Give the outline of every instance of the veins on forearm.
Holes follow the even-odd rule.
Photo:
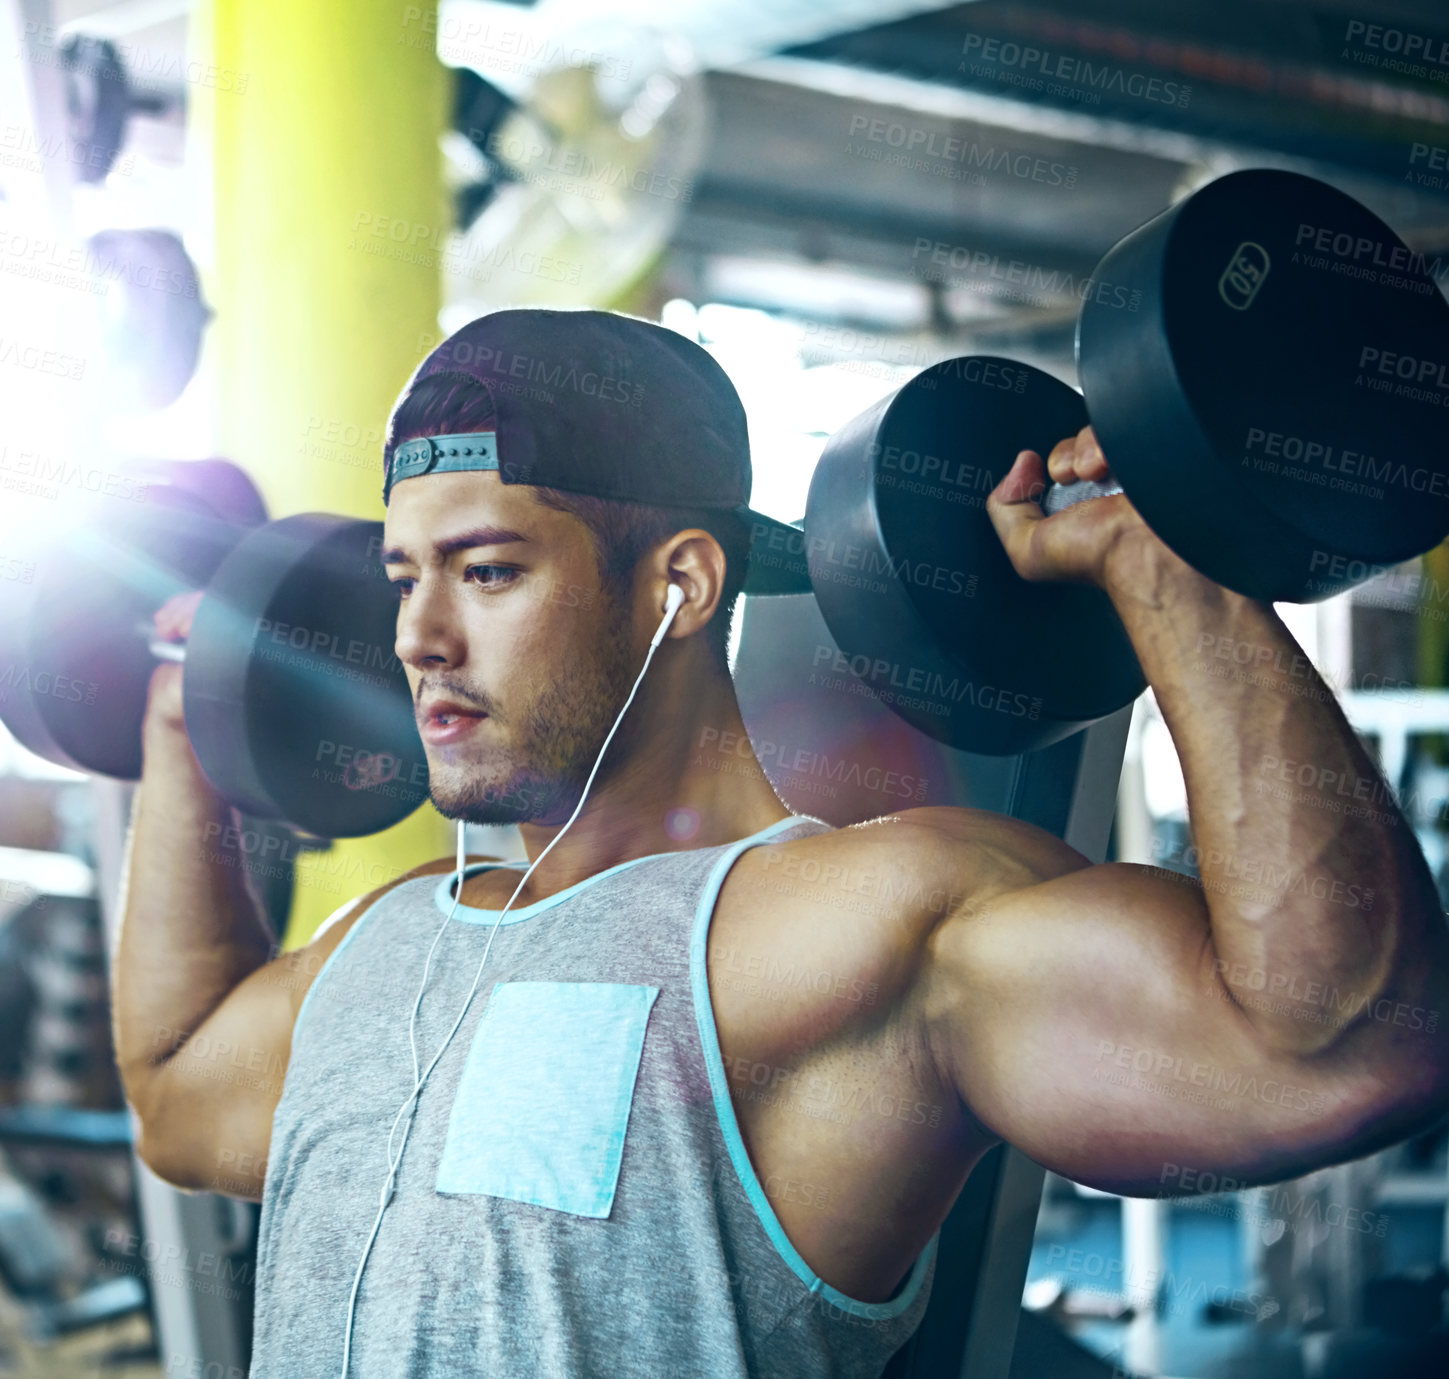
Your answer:
[[[1216,586],[1170,554],[1134,547],[1106,585],[1131,638],[1180,757],[1186,788],[1196,857],[1218,957],[1226,964],[1373,992],[1443,983],[1445,974],[1429,962],[1428,927],[1441,922],[1436,890],[1412,831],[1337,701],[1271,606]],[[1250,1017],[1256,1026],[1297,1046],[1315,1037],[1289,1016],[1260,1012]],[[1348,808],[1324,794],[1351,780],[1350,794],[1373,794],[1375,808]],[[1286,800],[1277,785],[1285,771],[1303,789]]]

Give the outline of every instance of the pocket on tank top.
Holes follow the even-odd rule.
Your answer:
[[[607,983],[507,982],[495,985],[476,1029],[452,1108],[435,1184],[438,1194],[485,1194],[587,1217],[606,1218],[611,1211],[648,1018],[660,989],[652,986]]]

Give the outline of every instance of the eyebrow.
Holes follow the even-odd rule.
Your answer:
[[[473,528],[434,543],[432,549],[435,555],[441,558],[461,550],[484,546],[517,542],[528,542],[531,538],[511,529],[484,525]],[[401,546],[394,546],[383,551],[379,560],[384,564],[413,563],[411,556]]]

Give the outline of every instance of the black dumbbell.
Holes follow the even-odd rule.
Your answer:
[[[247,814],[284,821],[300,830],[330,838],[376,833],[410,814],[427,797],[427,767],[404,670],[394,652],[396,599],[378,561],[383,524],[308,513],[249,528],[221,519],[179,488],[160,484],[130,513],[107,512],[103,523],[81,523],[39,557],[28,600],[12,604],[0,645],[0,716],[21,743],[46,759],[86,772],[137,780],[141,772],[142,728],[149,682],[158,658],[186,660],[183,693],[188,736],[205,774],[224,798]],[[185,646],[157,641],[153,613],[174,594],[204,589]]]
[[[275,521],[248,534],[224,560],[206,589],[188,635],[183,690],[188,735],[204,770],[223,796],[248,813],[285,820],[298,828],[327,837],[363,836],[389,827],[410,815],[428,796],[428,767],[404,667],[395,653],[397,597],[380,564],[383,524],[325,514],[303,514]]]
[[[1086,424],[1086,408],[1076,391],[1040,370],[998,357],[962,357],[933,365],[843,427],[828,443],[812,477],[802,538],[817,604],[852,673],[911,725],[958,750],[1007,755],[1047,745],[1132,701],[1146,684],[1126,633],[1107,595],[1092,586],[1027,582],[1016,575],[987,513],[985,500],[1023,447],[1045,451]]]
[[[94,504],[60,535],[32,543],[32,580],[9,591],[0,606],[0,716],[14,737],[32,752],[70,769],[128,779],[140,777],[141,731],[152,661],[133,629],[174,593],[204,586],[245,531],[244,525],[221,519],[203,493],[165,482],[152,482],[138,489],[133,501]]]
[[[1115,477],[1152,530],[1175,552],[1211,579],[1252,598],[1315,602],[1432,547],[1449,535],[1449,307],[1421,262],[1379,218],[1336,189],[1297,174],[1252,170],[1217,180],[1129,235],[1102,259],[1080,314],[1076,352],[1092,422]],[[1087,405],[1074,389],[1038,370],[1007,359],[964,357],[932,366],[844,427],[828,442],[812,481],[801,541],[824,618],[854,674],[912,725],[957,749],[1004,755],[1045,746],[1130,702],[1146,683],[1107,595],[1092,587],[1025,582],[1015,575],[985,511],[985,499],[1024,448],[1047,452],[1088,423]],[[1102,493],[1100,485],[1050,487],[1042,500],[1047,511]]]
[[[1084,298],[1076,340],[1078,372],[1097,436],[1121,486],[1155,533],[1189,564],[1227,588],[1264,601],[1315,602],[1353,586],[1367,566],[1390,566],[1429,550],[1449,535],[1449,307],[1424,262],[1381,219],[1351,197],[1320,181],[1294,173],[1253,169],[1213,182],[1125,237],[1102,259],[1093,280],[1141,289],[1141,311],[1124,311],[1101,289]]]

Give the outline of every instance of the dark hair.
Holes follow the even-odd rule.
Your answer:
[[[749,549],[749,530],[744,520],[735,513],[711,509],[661,506],[601,498],[543,486],[528,486],[541,504],[574,515],[588,529],[603,592],[616,601],[631,591],[634,572],[641,557],[680,529],[701,527],[717,540],[726,556],[726,573],[719,603],[704,631],[706,642],[719,668],[727,670],[729,632],[737,599],[745,578]],[[439,371],[422,380],[398,402],[390,419],[384,450],[384,463],[389,463],[396,447],[407,439],[484,429],[495,415],[490,394],[478,381],[460,372]]]

